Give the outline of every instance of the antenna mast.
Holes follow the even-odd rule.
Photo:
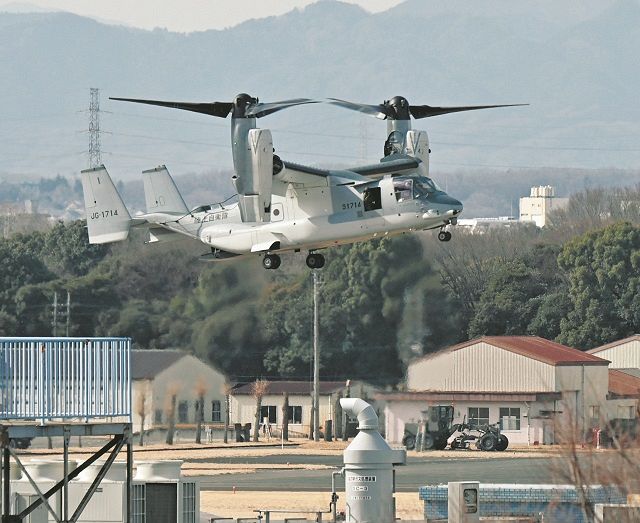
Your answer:
[[[89,168],[93,168],[102,164],[101,156],[100,129],[100,123],[99,118],[100,114],[99,99],[99,88],[90,88],[89,122],[89,135],[90,139],[88,156]]]

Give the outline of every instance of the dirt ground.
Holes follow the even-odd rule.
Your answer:
[[[254,510],[265,509],[275,509],[297,511],[329,510],[330,492],[298,492],[294,493],[241,491],[203,491],[201,495],[201,511],[210,513],[220,517],[246,517],[255,516]],[[423,519],[424,507],[417,493],[395,493],[398,518],[406,520],[412,520]],[[338,501],[338,511],[344,511],[344,495],[341,495]]]

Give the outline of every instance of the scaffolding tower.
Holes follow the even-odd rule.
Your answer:
[[[132,466],[133,462],[131,430],[131,378],[130,355],[131,339],[125,338],[0,338],[0,449],[2,456],[1,523],[15,523],[25,521],[32,512],[43,504],[54,519],[64,523],[76,522],[100,485],[119,453],[126,447],[126,523],[131,521]],[[38,437],[63,437],[63,476],[54,486],[43,492],[29,474],[12,444],[20,439]],[[112,437],[105,445],[71,472],[69,466],[69,441],[72,436],[91,436]],[[36,499],[20,512],[12,514],[11,491],[11,457],[36,492]],[[70,514],[68,483],[106,454],[107,458],[97,475],[80,501]],[[62,492],[62,503],[57,513],[52,507],[49,498]]]

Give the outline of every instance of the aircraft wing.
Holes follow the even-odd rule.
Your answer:
[[[406,156],[398,159],[389,160],[385,160],[378,163],[369,165],[356,167],[348,169],[350,171],[369,178],[381,178],[386,174],[395,173],[399,173],[416,169],[419,167],[420,161],[412,157]]]
[[[328,170],[294,163],[287,161],[282,162],[284,168],[277,175],[278,179],[284,182],[295,183],[300,182],[302,178],[308,178],[310,176],[315,177],[319,177],[324,179],[330,176],[331,172]]]

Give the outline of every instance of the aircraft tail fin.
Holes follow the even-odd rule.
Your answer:
[[[132,220],[128,211],[105,167],[101,166],[81,171],[89,240],[91,244],[101,244],[125,240],[128,236]]]
[[[164,165],[153,169],[143,171],[143,181],[147,213],[164,212],[170,212],[187,214],[189,211],[174,181]]]

